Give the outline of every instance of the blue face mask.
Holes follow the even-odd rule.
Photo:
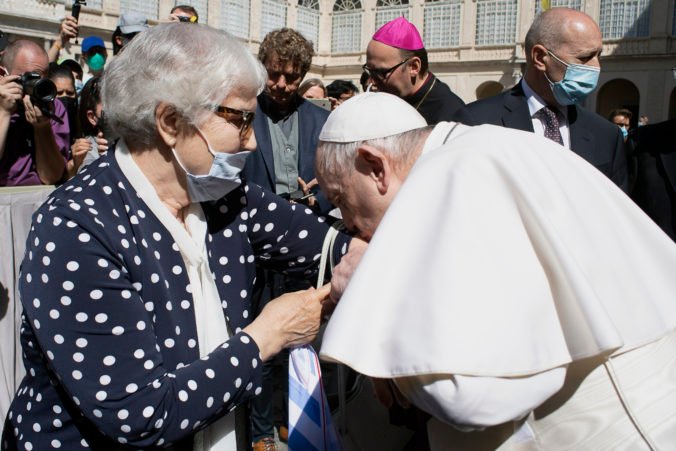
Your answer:
[[[172,151],[178,163],[187,175],[188,190],[190,197],[193,202],[205,202],[219,200],[233,190],[240,186],[241,182],[240,175],[247,158],[251,151],[242,151],[235,153],[215,152],[203,133],[198,128],[198,132],[207,145],[207,149],[214,159],[208,175],[195,175],[188,172],[181,162],[173,148]]]
[[[626,139],[628,135],[628,128],[625,126],[619,126],[620,129],[623,137],[624,138]]]
[[[548,50],[548,54],[566,67],[566,71],[562,80],[558,82],[553,82],[545,75],[550,84],[554,96],[557,102],[561,105],[570,105],[577,104],[584,100],[596,87],[598,82],[600,72],[600,68],[586,65],[566,63]]]
[[[75,79],[75,85],[76,93],[79,95],[84,85],[85,84],[81,81],[83,80]]]

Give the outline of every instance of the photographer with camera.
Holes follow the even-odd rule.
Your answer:
[[[193,6],[187,5],[175,5],[170,12],[169,21],[172,22],[198,23],[199,18],[197,10]]]
[[[44,78],[48,67],[48,56],[44,49],[34,42],[27,40],[18,40],[8,46],[2,60],[0,83],[0,186],[55,184],[63,179],[68,155],[69,129],[66,110],[60,101],[56,100],[56,88],[54,83]]]

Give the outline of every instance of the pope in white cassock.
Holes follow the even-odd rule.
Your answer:
[[[553,142],[530,133],[488,125],[471,127],[450,122],[427,128],[424,119],[403,100],[384,93],[367,93],[346,101],[331,114],[321,134],[317,158],[317,178],[332,202],[340,208],[347,227],[371,242],[346,287],[324,335],[321,353],[324,359],[341,362],[368,376],[390,379],[409,401],[432,415],[427,429],[432,449],[582,449],[599,450],[676,449],[676,246],[631,200],[597,170],[575,154]],[[348,255],[334,273],[334,292],[339,293],[359,255]]]

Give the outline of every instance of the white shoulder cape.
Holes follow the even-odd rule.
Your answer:
[[[487,125],[475,127],[457,126],[446,143],[441,145],[454,123],[441,123],[434,129],[421,156],[388,210],[327,327],[320,353],[325,359],[342,362],[369,376],[384,377],[445,373],[500,377],[530,375],[594,355],[623,352],[658,339],[676,326],[676,245],[612,182],[576,154],[533,134]]]

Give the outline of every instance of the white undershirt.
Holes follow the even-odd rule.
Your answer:
[[[192,203],[185,218],[185,227],[173,216],[159,198],[154,188],[134,161],[125,144],[120,140],[116,147],[115,157],[123,173],[142,199],[172,236],[181,254],[192,290],[196,327],[200,357],[204,357],[227,340],[230,334],[220,302],[220,297],[210,270],[206,246],[207,223],[201,205],[197,203]],[[193,451],[236,451],[235,422],[234,411],[194,435]]]

